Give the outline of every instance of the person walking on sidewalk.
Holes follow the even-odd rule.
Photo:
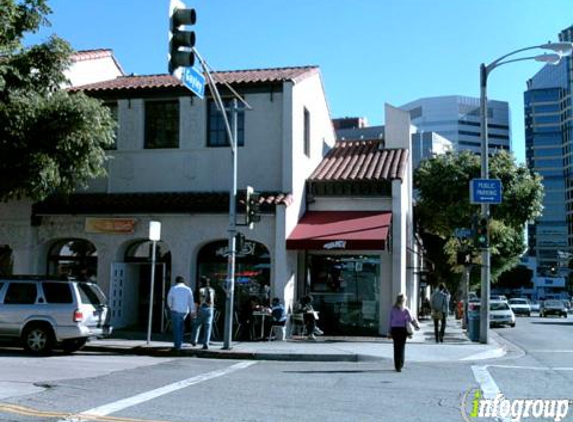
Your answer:
[[[432,316],[434,324],[434,330],[436,343],[443,342],[445,331],[447,317],[449,310],[450,295],[446,288],[444,283],[440,283],[437,290],[432,295],[431,300]]]
[[[397,297],[395,303],[390,311],[388,337],[393,339],[394,357],[394,364],[396,372],[401,372],[405,361],[405,348],[406,340],[409,336],[407,326],[410,322],[414,326],[416,330],[419,330],[419,325],[416,319],[412,316],[411,311],[405,306],[406,298],[405,294],[401,293]]]
[[[209,343],[211,334],[214,311],[215,291],[210,286],[210,282],[208,278],[203,275],[200,279],[200,287],[198,296],[199,302],[199,306],[196,319],[195,319],[192,330],[192,345],[195,346],[197,344],[200,330],[202,327],[202,339],[203,349],[209,349]]]
[[[193,298],[193,292],[185,283],[183,276],[176,276],[175,283],[169,290],[167,298],[167,303],[171,313],[171,317],[173,333],[174,348],[176,351],[180,351],[182,345],[184,332],[184,322],[186,317],[189,312],[192,316],[195,312],[195,304]]]

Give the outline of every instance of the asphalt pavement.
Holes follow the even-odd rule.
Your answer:
[[[275,360],[296,361],[363,361],[393,358],[392,340],[380,337],[345,337],[317,336],[316,340],[310,340],[300,335],[281,341],[232,341],[228,349],[223,348],[223,342],[212,341],[208,350],[203,350],[201,345],[194,346],[185,342],[180,352],[174,351],[170,334],[153,334],[148,344],[146,334],[140,332],[116,331],[111,338],[91,341],[83,349],[87,351],[93,351],[166,357],[169,356],[232,359]],[[432,320],[420,320],[420,328],[406,344],[406,360],[413,362],[472,361],[502,357],[506,352],[506,345],[494,330],[490,330],[488,345],[470,341],[465,330],[461,326],[461,321],[453,318],[448,319],[444,343],[435,343]]]

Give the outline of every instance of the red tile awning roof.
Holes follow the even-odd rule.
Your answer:
[[[265,83],[277,83],[289,81],[296,83],[306,78],[319,72],[318,66],[304,66],[302,67],[292,67],[268,69],[241,70],[233,71],[221,71],[212,73],[214,79],[216,83],[226,83],[232,85],[251,85]],[[177,87],[183,88],[183,84],[176,78],[168,74],[160,74],[156,75],[146,75],[140,76],[134,75],[124,76],[111,80],[98,82],[72,88],[73,91],[98,92],[104,92],[126,90],[138,90]]]
[[[301,219],[287,240],[287,249],[306,250],[324,250],[334,249],[357,250],[381,250],[386,249],[391,219],[391,212],[347,211],[308,211]]]
[[[359,141],[338,141],[325,157],[309,178],[309,182],[321,182],[374,181],[399,179],[403,180],[407,169],[408,159],[408,149],[383,149],[383,140],[361,140]]]

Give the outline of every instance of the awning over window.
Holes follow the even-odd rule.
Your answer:
[[[307,250],[311,249],[320,250],[338,249],[355,250],[382,250],[386,248],[391,220],[391,212],[345,211],[309,211],[301,219],[287,240],[287,249]]]

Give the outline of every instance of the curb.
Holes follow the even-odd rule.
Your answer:
[[[165,357],[185,357],[219,359],[253,360],[284,361],[333,362],[337,361],[344,362],[357,362],[361,360],[380,360],[384,359],[369,355],[353,354],[310,354],[276,353],[255,352],[236,350],[220,350],[183,349],[180,353],[175,353],[171,347],[157,347],[137,346],[131,347],[113,346],[87,345],[81,350],[89,352],[111,353],[132,354],[140,356]]]

